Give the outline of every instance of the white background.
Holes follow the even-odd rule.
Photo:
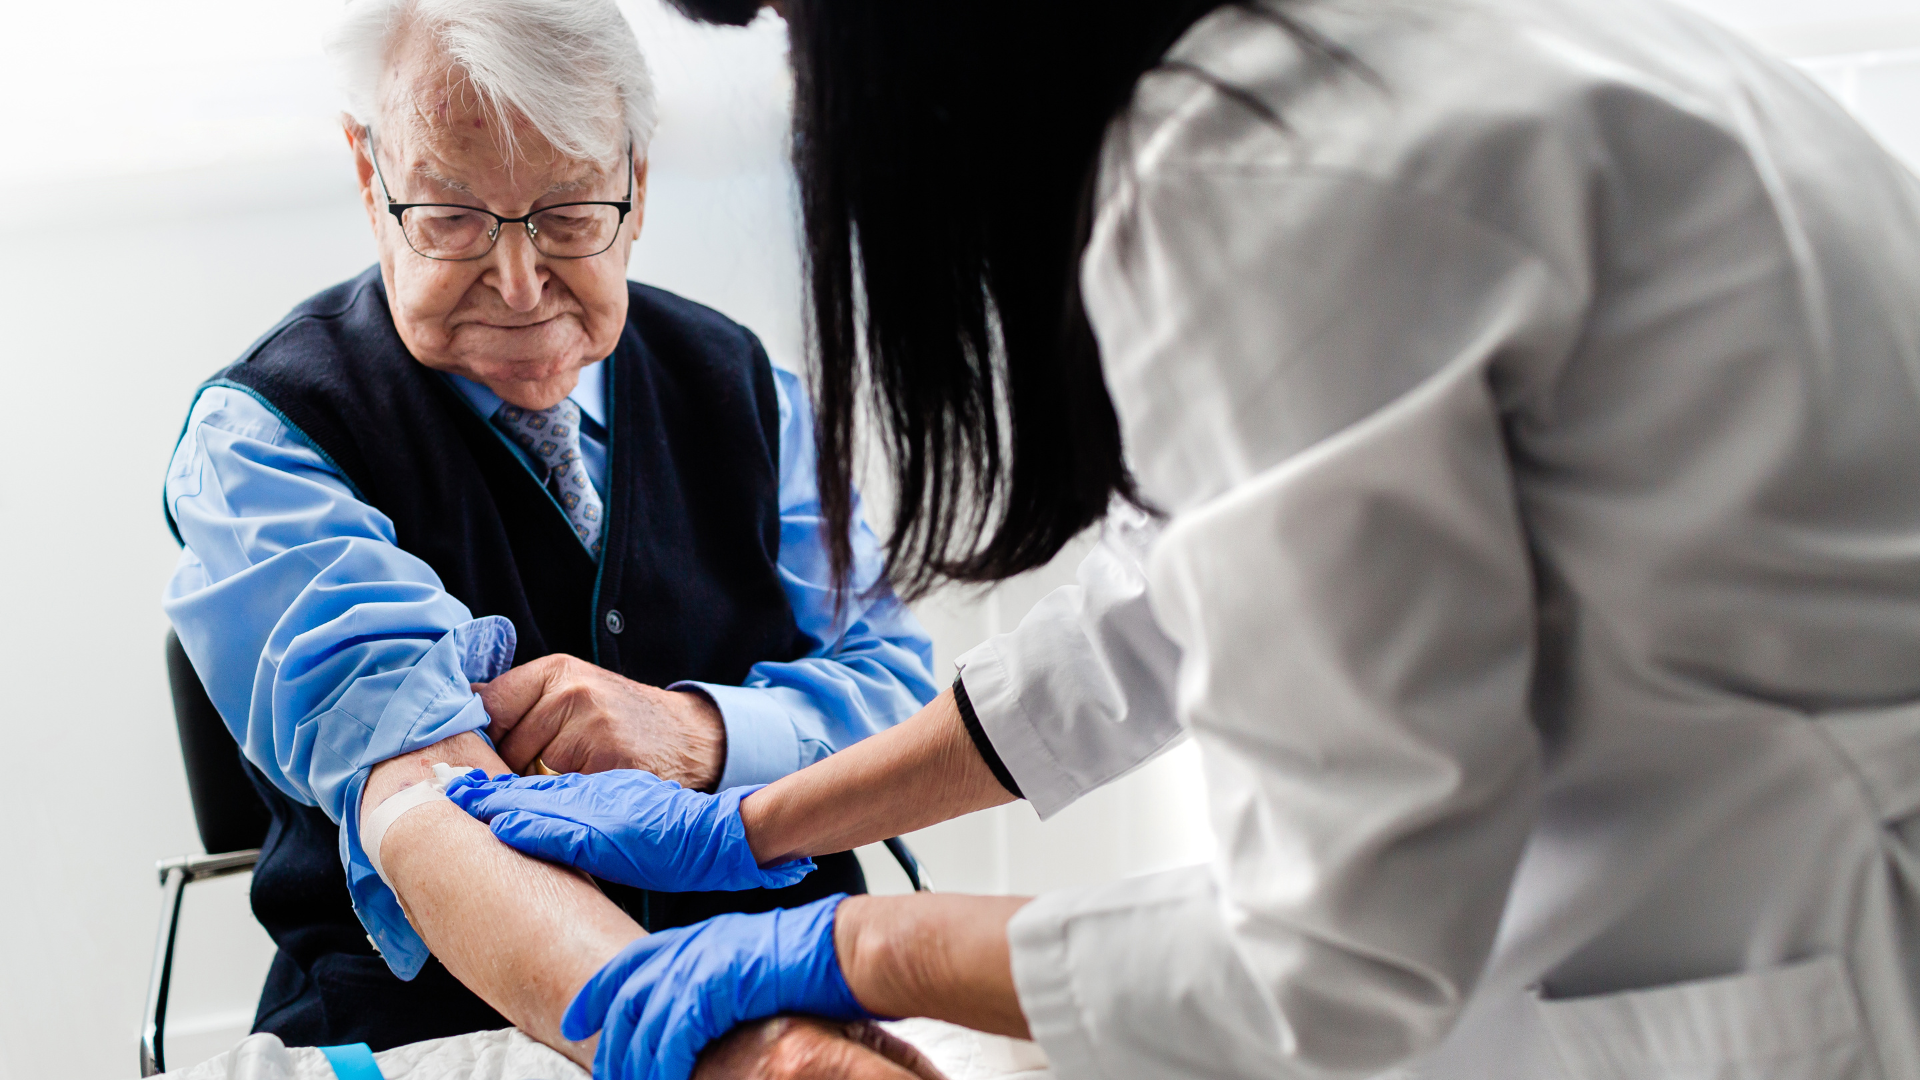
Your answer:
[[[372,256],[318,43],[334,1],[187,0],[166,4],[14,4],[0,92],[11,105],[0,147],[0,390],[0,777],[0,1080],[131,1077],[157,904],[153,860],[197,849],[159,652],[165,626],[156,601],[176,554],[159,512],[159,481],[191,389],[302,298],[365,267]],[[799,366],[800,332],[792,195],[782,156],[787,90],[782,26],[768,18],[745,32],[693,28],[645,0],[627,8],[660,80],[663,113],[645,229],[632,274],[715,306],[759,331],[777,362]],[[1200,860],[1210,849],[1191,754],[1178,751],[1042,826],[1022,804],[948,824],[913,839],[943,890],[1027,892]],[[1693,0],[1814,73],[1912,163],[1920,164],[1920,0]],[[184,928],[170,1057],[178,1065],[206,1056],[245,1032],[270,946],[246,909],[243,877],[195,887]],[[948,595],[921,606],[943,665],[983,636],[1010,625],[1067,570],[1059,565],[988,593]],[[900,878],[870,859],[877,888],[900,888]]]

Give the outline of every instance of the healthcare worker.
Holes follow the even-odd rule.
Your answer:
[[[839,522],[865,384],[900,491],[895,581],[992,580],[1038,564],[1118,502],[1079,581],[961,660],[960,681],[917,718],[749,796],[735,814],[638,773],[461,782],[453,794],[509,843],[604,875],[766,865],[864,842],[1021,794],[1046,816],[1186,735],[1199,744],[1218,853],[1209,865],[1036,897],[876,896],[702,923],[639,940],[584,986],[567,1017],[569,1038],[600,1030],[598,1076],[676,1080],[734,1023],[774,1013],[928,1015],[1039,1040],[1062,1080],[1147,1077],[1920,1078],[1920,251],[1920,184],[1815,85],[1699,17],[1656,0],[1275,0],[1259,3],[787,0],[819,376],[821,475]]]

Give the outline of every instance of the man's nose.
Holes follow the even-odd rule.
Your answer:
[[[541,263],[537,250],[522,226],[516,224],[505,226],[492,254],[494,263],[489,284],[495,288],[509,308],[518,311],[531,311],[540,301],[548,271]]]

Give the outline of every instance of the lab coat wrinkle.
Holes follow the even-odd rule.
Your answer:
[[[986,733],[1038,815],[1049,817],[1081,795],[1138,767],[1185,736],[1174,709],[1172,691],[1178,654],[1149,612],[1142,558],[1161,528],[1158,519],[1134,507],[1118,503],[1102,526],[1098,543],[1077,569],[1076,582],[1042,598],[1016,634],[989,640],[960,659],[966,690]],[[1025,721],[1038,715],[1050,718],[1043,727]]]
[[[1228,7],[1197,23],[1173,52],[1271,105],[1280,126],[1195,78],[1151,75],[1112,135],[1081,284],[1133,470],[1166,522],[1121,544],[1113,524],[1072,586],[960,661],[980,722],[1043,815],[1189,734],[1201,751],[1218,851],[1210,865],[1036,898],[1011,924],[1014,976],[1029,1023],[1064,1080],[1161,1077],[1920,1078],[1920,541],[1920,184],[1807,79],[1664,0],[1327,0],[1288,9],[1352,51],[1365,76],[1310,61],[1270,22]]]

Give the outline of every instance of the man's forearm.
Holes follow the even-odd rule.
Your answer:
[[[519,1027],[585,1066],[591,1063],[593,1042],[569,1043],[558,1034],[561,1016],[579,987],[613,955],[644,931],[582,874],[523,856],[495,839],[486,826],[447,802],[435,800],[400,816],[385,833],[379,857],[407,915],[433,954],[465,985]],[[361,809],[366,814],[403,787],[429,779],[434,761],[503,773],[505,766],[481,738],[470,733],[376,766],[367,782]]]
[[[950,688],[910,719],[778,781],[748,797],[741,805],[742,822],[756,858],[763,867],[799,857],[830,853],[873,843],[1014,799],[994,777],[967,733]]]

